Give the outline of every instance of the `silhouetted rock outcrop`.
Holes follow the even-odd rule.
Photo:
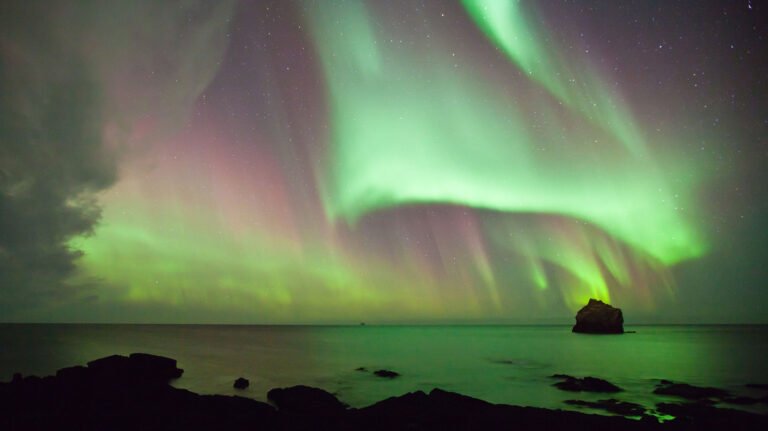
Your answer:
[[[576,324],[573,326],[572,331],[578,333],[607,334],[620,334],[624,333],[623,326],[623,317],[621,309],[613,307],[598,300],[594,299],[590,299],[587,305],[578,311],[576,318]]]
[[[333,395],[321,389],[301,385],[285,388],[276,388],[269,391],[267,395],[268,399],[277,407],[280,412],[294,414],[324,416],[336,416],[341,414],[346,410],[347,406],[341,402]]]
[[[552,385],[562,390],[577,392],[600,392],[609,393],[620,392],[622,389],[615,385],[605,380],[593,377],[589,377],[579,378],[562,374],[556,374],[551,377],[561,379],[561,381]]]
[[[164,383],[179,377],[183,374],[183,370],[178,368],[176,360],[160,356],[143,353],[133,353],[129,357],[114,355],[92,361],[87,364],[89,372],[108,382],[116,382],[144,380],[160,383]],[[67,372],[74,373],[80,373],[84,372],[73,367]]]

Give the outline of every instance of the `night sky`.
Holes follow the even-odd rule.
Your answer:
[[[240,323],[487,323],[567,323],[590,296],[623,307],[627,323],[768,323],[768,4],[764,1],[540,1],[471,0],[461,1],[18,1],[0,3],[0,321]]]

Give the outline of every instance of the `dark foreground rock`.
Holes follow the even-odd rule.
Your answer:
[[[587,305],[578,311],[576,318],[576,323],[572,329],[572,332],[581,333],[604,334],[620,334],[624,333],[623,326],[623,315],[621,309],[613,307],[598,300],[594,299],[590,299]]]
[[[167,360],[131,357],[107,357],[90,363],[88,367],[69,367],[50,377],[18,376],[12,382],[0,383],[0,429],[5,430],[258,430],[443,430],[510,429],[587,430],[605,429],[628,430],[767,429],[768,417],[708,406],[667,404],[659,405],[658,409],[681,418],[660,424],[652,417],[635,420],[565,411],[494,404],[434,388],[430,393],[415,392],[387,399],[361,409],[348,408],[331,394],[320,389],[301,386],[271,390],[267,396],[275,406],[242,397],[197,394],[170,386],[166,377],[174,375]]]
[[[335,396],[321,389],[301,385],[287,388],[278,388],[270,390],[267,395],[268,399],[283,413],[294,414],[306,416],[316,415],[319,416],[338,416],[342,414],[346,411],[347,407],[344,403],[340,402]]]
[[[562,390],[577,392],[594,392],[613,393],[622,391],[622,389],[615,385],[605,380],[593,377],[589,377],[579,378],[563,374],[556,374],[550,377],[561,379],[561,381],[552,385]]]

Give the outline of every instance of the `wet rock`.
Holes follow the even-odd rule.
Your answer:
[[[374,371],[374,374],[379,377],[392,379],[400,376],[400,374],[396,372],[389,370],[383,369],[378,370]]]
[[[613,393],[622,391],[621,388],[605,380],[593,377],[589,377],[579,378],[567,375],[560,374],[556,374],[551,377],[563,379],[563,380],[552,385],[562,390],[577,392],[596,392]]]
[[[354,370],[356,371],[362,372],[366,372],[368,371],[366,367],[359,367]]]
[[[694,400],[712,398],[722,398],[729,397],[730,393],[727,391],[722,389],[711,387],[699,387],[683,383],[677,383],[666,380],[662,380],[653,393],[660,395],[669,395]]]
[[[634,403],[616,400],[617,399],[606,399],[594,402],[581,400],[566,400],[565,403],[571,405],[575,405],[608,411],[608,412],[624,416],[642,416],[646,410],[642,405]]]
[[[238,389],[246,389],[249,385],[250,384],[249,380],[242,377],[240,377],[235,380],[233,384],[233,388]]]
[[[613,307],[598,300],[594,299],[590,299],[587,305],[578,311],[576,318],[576,323],[572,329],[572,332],[581,333],[606,334],[621,334],[624,332],[623,327],[623,315],[621,309]]]

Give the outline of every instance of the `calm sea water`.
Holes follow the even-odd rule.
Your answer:
[[[270,388],[302,384],[324,388],[352,406],[362,406],[411,391],[438,387],[493,402],[554,408],[570,408],[562,401],[575,398],[591,400],[607,398],[603,395],[566,393],[551,386],[553,373],[602,377],[626,389],[615,397],[653,407],[653,403],[670,399],[651,394],[657,378],[725,388],[744,395],[761,395],[744,387],[744,383],[768,383],[768,326],[637,326],[636,333],[619,336],[575,335],[565,326],[260,326],[147,325],[0,325],[0,380],[8,381],[16,370],[24,374],[49,375],[62,368],[116,353],[147,352],[176,358],[186,373],[173,385],[200,393],[241,395],[263,400]],[[355,369],[359,367],[392,369],[403,375],[390,381]],[[233,390],[232,383],[239,375],[248,378],[252,385],[245,391]],[[768,414],[765,405],[746,408]]]

